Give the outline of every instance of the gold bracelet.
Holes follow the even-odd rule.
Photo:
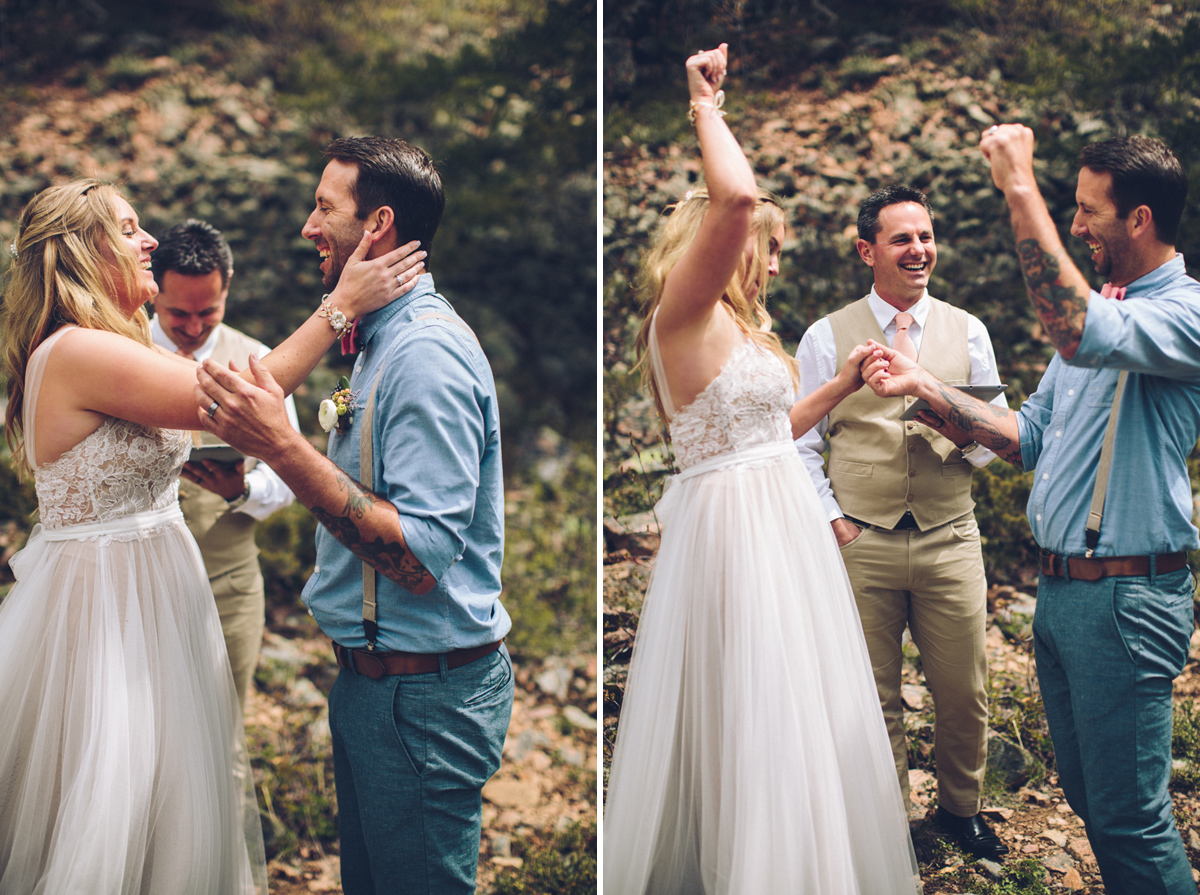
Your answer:
[[[694,125],[697,113],[699,109],[704,107],[711,108],[718,117],[725,117],[727,113],[721,109],[725,100],[725,94],[723,90],[718,90],[714,97],[714,103],[698,102],[693,100],[689,102],[688,119],[690,124]]]
[[[329,300],[329,295],[325,294],[319,307],[318,316],[327,319],[336,336],[340,338],[346,335],[353,327],[357,321],[350,321],[343,312],[333,307]]]

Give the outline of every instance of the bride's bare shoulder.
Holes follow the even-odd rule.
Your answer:
[[[117,365],[128,365],[157,355],[157,350],[141,344],[125,336],[105,330],[69,326],[56,341],[52,355],[55,366],[81,372],[91,369],[100,370]]]

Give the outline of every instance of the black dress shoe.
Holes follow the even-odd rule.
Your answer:
[[[935,817],[935,823],[943,830],[951,835],[963,850],[978,858],[984,858],[992,860],[1001,860],[1010,850],[988,826],[980,813],[970,817],[960,817],[938,807]]]

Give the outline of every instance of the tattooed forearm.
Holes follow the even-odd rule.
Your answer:
[[[338,469],[337,479],[338,487],[346,493],[346,500],[340,512],[315,505],[310,509],[315,517],[336,539],[356,556],[409,591],[419,594],[426,593],[436,582],[414,555],[402,543],[379,536],[365,535],[360,527],[372,509],[385,501]]]
[[[1012,465],[1020,471],[1024,472],[1022,455],[1019,444],[1004,451],[996,451],[997,455]]]
[[[963,431],[981,445],[988,448],[1019,469],[1023,469],[1019,439],[1012,438],[1004,429],[1015,426],[1010,411],[965,395],[954,387],[939,382],[937,386],[939,395],[948,406],[945,413],[940,414],[947,422]]]
[[[1088,298],[1087,294],[1081,295],[1076,289],[1062,285],[1060,262],[1053,253],[1045,250],[1037,239],[1029,238],[1018,243],[1018,256],[1028,291],[1038,316],[1056,348],[1073,354],[1081,339]]]
[[[354,554],[371,565],[387,577],[401,585],[405,589],[418,594],[426,592],[432,583],[432,578],[417,559],[403,545],[393,542],[386,542],[380,537],[369,543],[360,543],[350,548]]]
[[[342,515],[356,519],[361,520],[379,498],[359,483],[339,469],[336,474],[336,480],[338,487],[346,492],[347,496],[346,501]]]

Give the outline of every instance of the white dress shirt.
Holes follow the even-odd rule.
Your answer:
[[[260,461],[245,474],[245,481],[249,489],[249,496],[236,510],[261,521],[277,511],[291,504],[294,500],[294,493],[267,464]],[[155,315],[151,320],[152,337],[155,344],[173,353],[178,352],[178,347],[170,339],[161,325],[159,317]],[[207,340],[192,354],[199,363],[212,356],[219,331],[215,326]],[[290,394],[285,402],[289,422],[296,431],[300,431],[293,398]],[[260,358],[269,353],[269,348],[260,342],[255,356]]]
[[[817,321],[808,328],[796,352],[800,378],[800,397],[805,397],[836,376],[838,371],[836,345],[831,326],[827,317]],[[844,515],[834,496],[825,470],[823,455],[827,447],[828,415],[794,442],[810,475],[831,522]],[[969,385],[999,384],[1000,380],[990,337],[983,323],[973,315],[968,314],[967,334],[970,363]],[[868,303],[889,345],[894,341],[897,327],[894,318],[898,311],[879,296],[872,287]],[[908,311],[915,318],[909,329],[909,334],[919,353],[923,330],[931,305],[927,291]],[[964,459],[976,467],[983,467],[995,457],[995,453],[981,447]],[[1006,397],[1002,394],[991,401],[993,405],[1007,409]]]

